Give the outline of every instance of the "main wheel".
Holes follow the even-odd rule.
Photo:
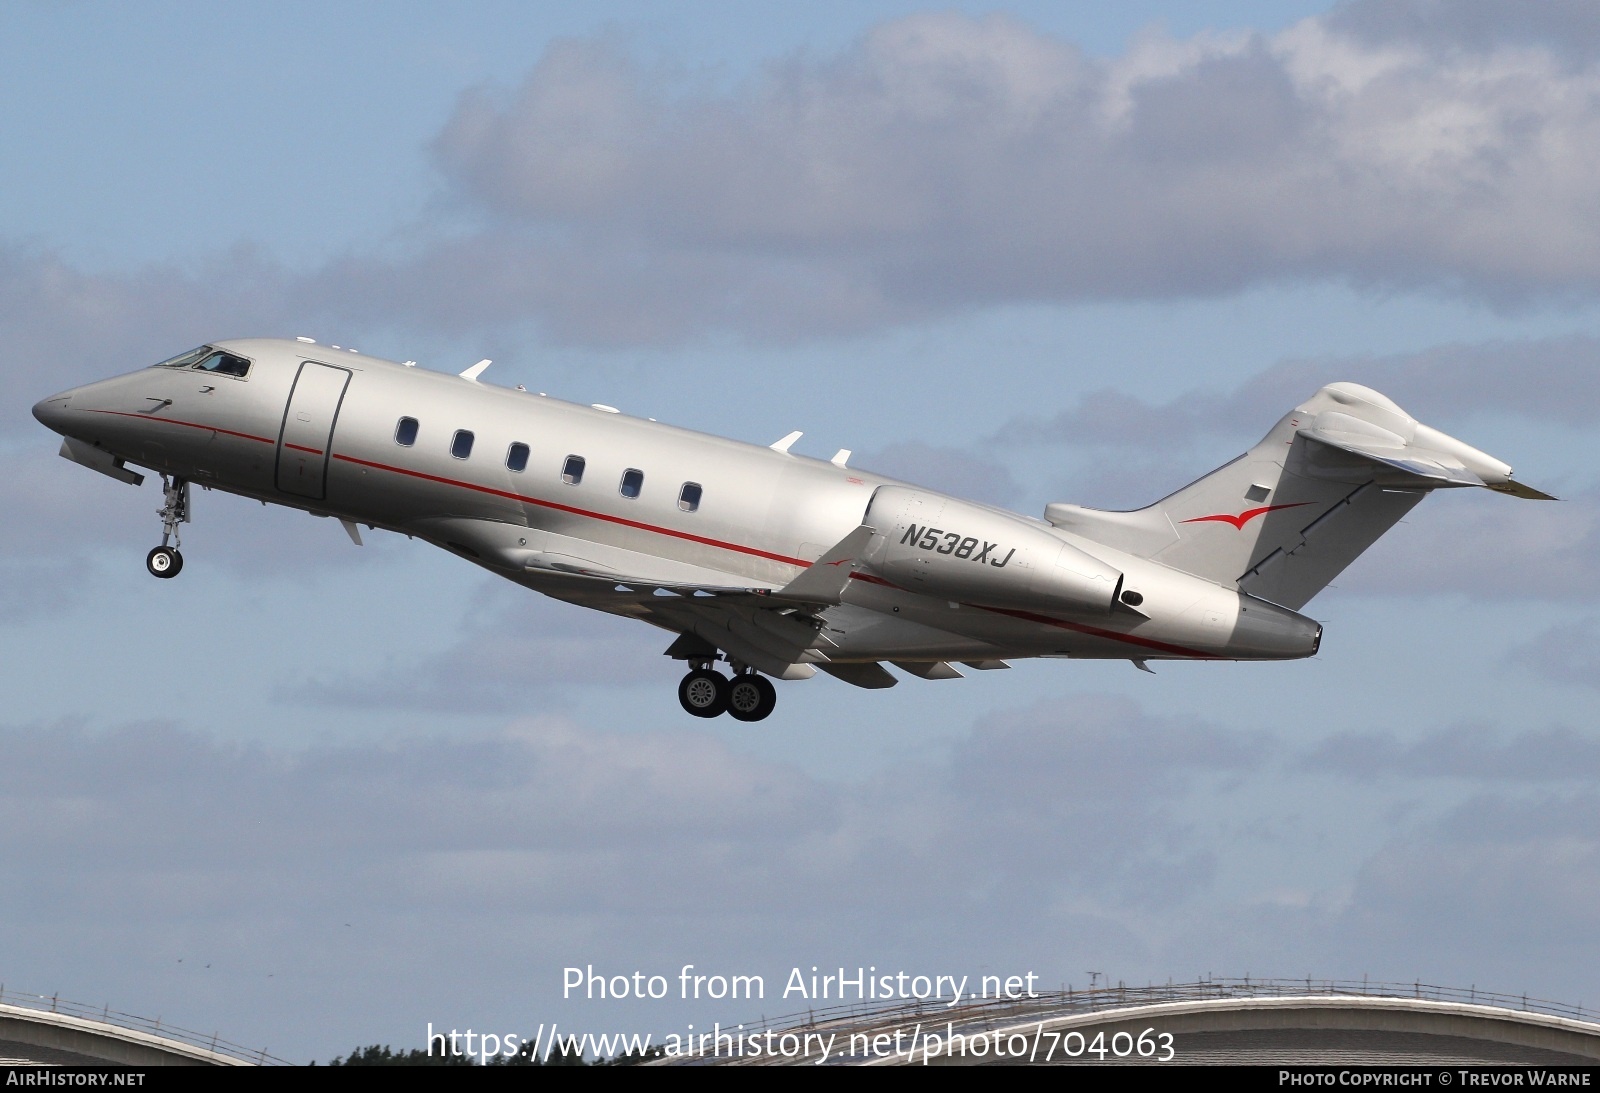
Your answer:
[[[776,691],[770,681],[758,674],[743,674],[734,678],[728,686],[728,712],[736,719],[749,722],[762,720],[771,714],[776,705]]]
[[[709,718],[718,716],[727,709],[729,687],[727,679],[718,673],[708,669],[698,669],[688,673],[681,681],[678,690],[679,701],[685,711],[695,716]]]
[[[155,577],[169,579],[178,575],[182,567],[182,556],[177,550],[167,547],[158,547],[151,550],[147,556],[146,562],[148,571]]]

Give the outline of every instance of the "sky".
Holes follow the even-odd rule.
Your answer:
[[[793,967],[1036,976],[1050,986],[1252,975],[1417,980],[1600,1007],[1600,427],[1600,13],[1578,0],[1064,4],[61,4],[0,7],[0,456],[7,548],[0,557],[0,983],[207,1031],[302,1062],[370,1044],[423,1047],[427,1028],[669,1033],[805,1010],[781,989]],[[1233,457],[1322,383],[1353,379],[1511,465],[1556,504],[1457,490],[1428,500],[1306,608],[1327,627],[1320,656],[1289,665],[1018,662],[1012,669],[867,693],[826,677],[781,685],[778,712],[757,726],[683,715],[659,632],[540,598],[419,543],[376,533],[358,550],[333,521],[199,493],[180,580],[156,583],[143,570],[160,498],[71,465],[27,411],[39,397],[231,336],[308,336],[445,371],[493,357],[486,378],[762,444],[803,428],[797,447],[1035,516],[1051,501],[1138,508]],[[669,998],[585,1000],[562,988],[567,968],[669,977]],[[706,974],[764,976],[763,999],[682,999],[676,976],[687,963]]]

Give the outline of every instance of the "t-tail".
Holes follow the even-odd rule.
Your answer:
[[[1551,500],[1551,496],[1513,480],[1510,466],[1409,416],[1387,397],[1357,384],[1344,382],[1327,385],[1278,422],[1262,441],[1239,458],[1144,509],[1118,513],[1059,503],[1047,506],[1045,518],[1057,528],[1298,610],[1435,488],[1483,487],[1521,498]]]

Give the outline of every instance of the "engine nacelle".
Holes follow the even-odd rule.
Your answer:
[[[880,575],[907,590],[980,606],[1109,614],[1121,588],[1122,573],[1024,520],[940,495],[898,486],[878,487],[863,521],[876,529],[882,540],[865,560]]]

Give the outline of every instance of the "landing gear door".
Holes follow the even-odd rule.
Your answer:
[[[306,360],[301,366],[288,400],[277,449],[276,484],[281,491],[317,500],[325,498],[328,459],[332,436],[343,395],[350,378],[350,371]]]

